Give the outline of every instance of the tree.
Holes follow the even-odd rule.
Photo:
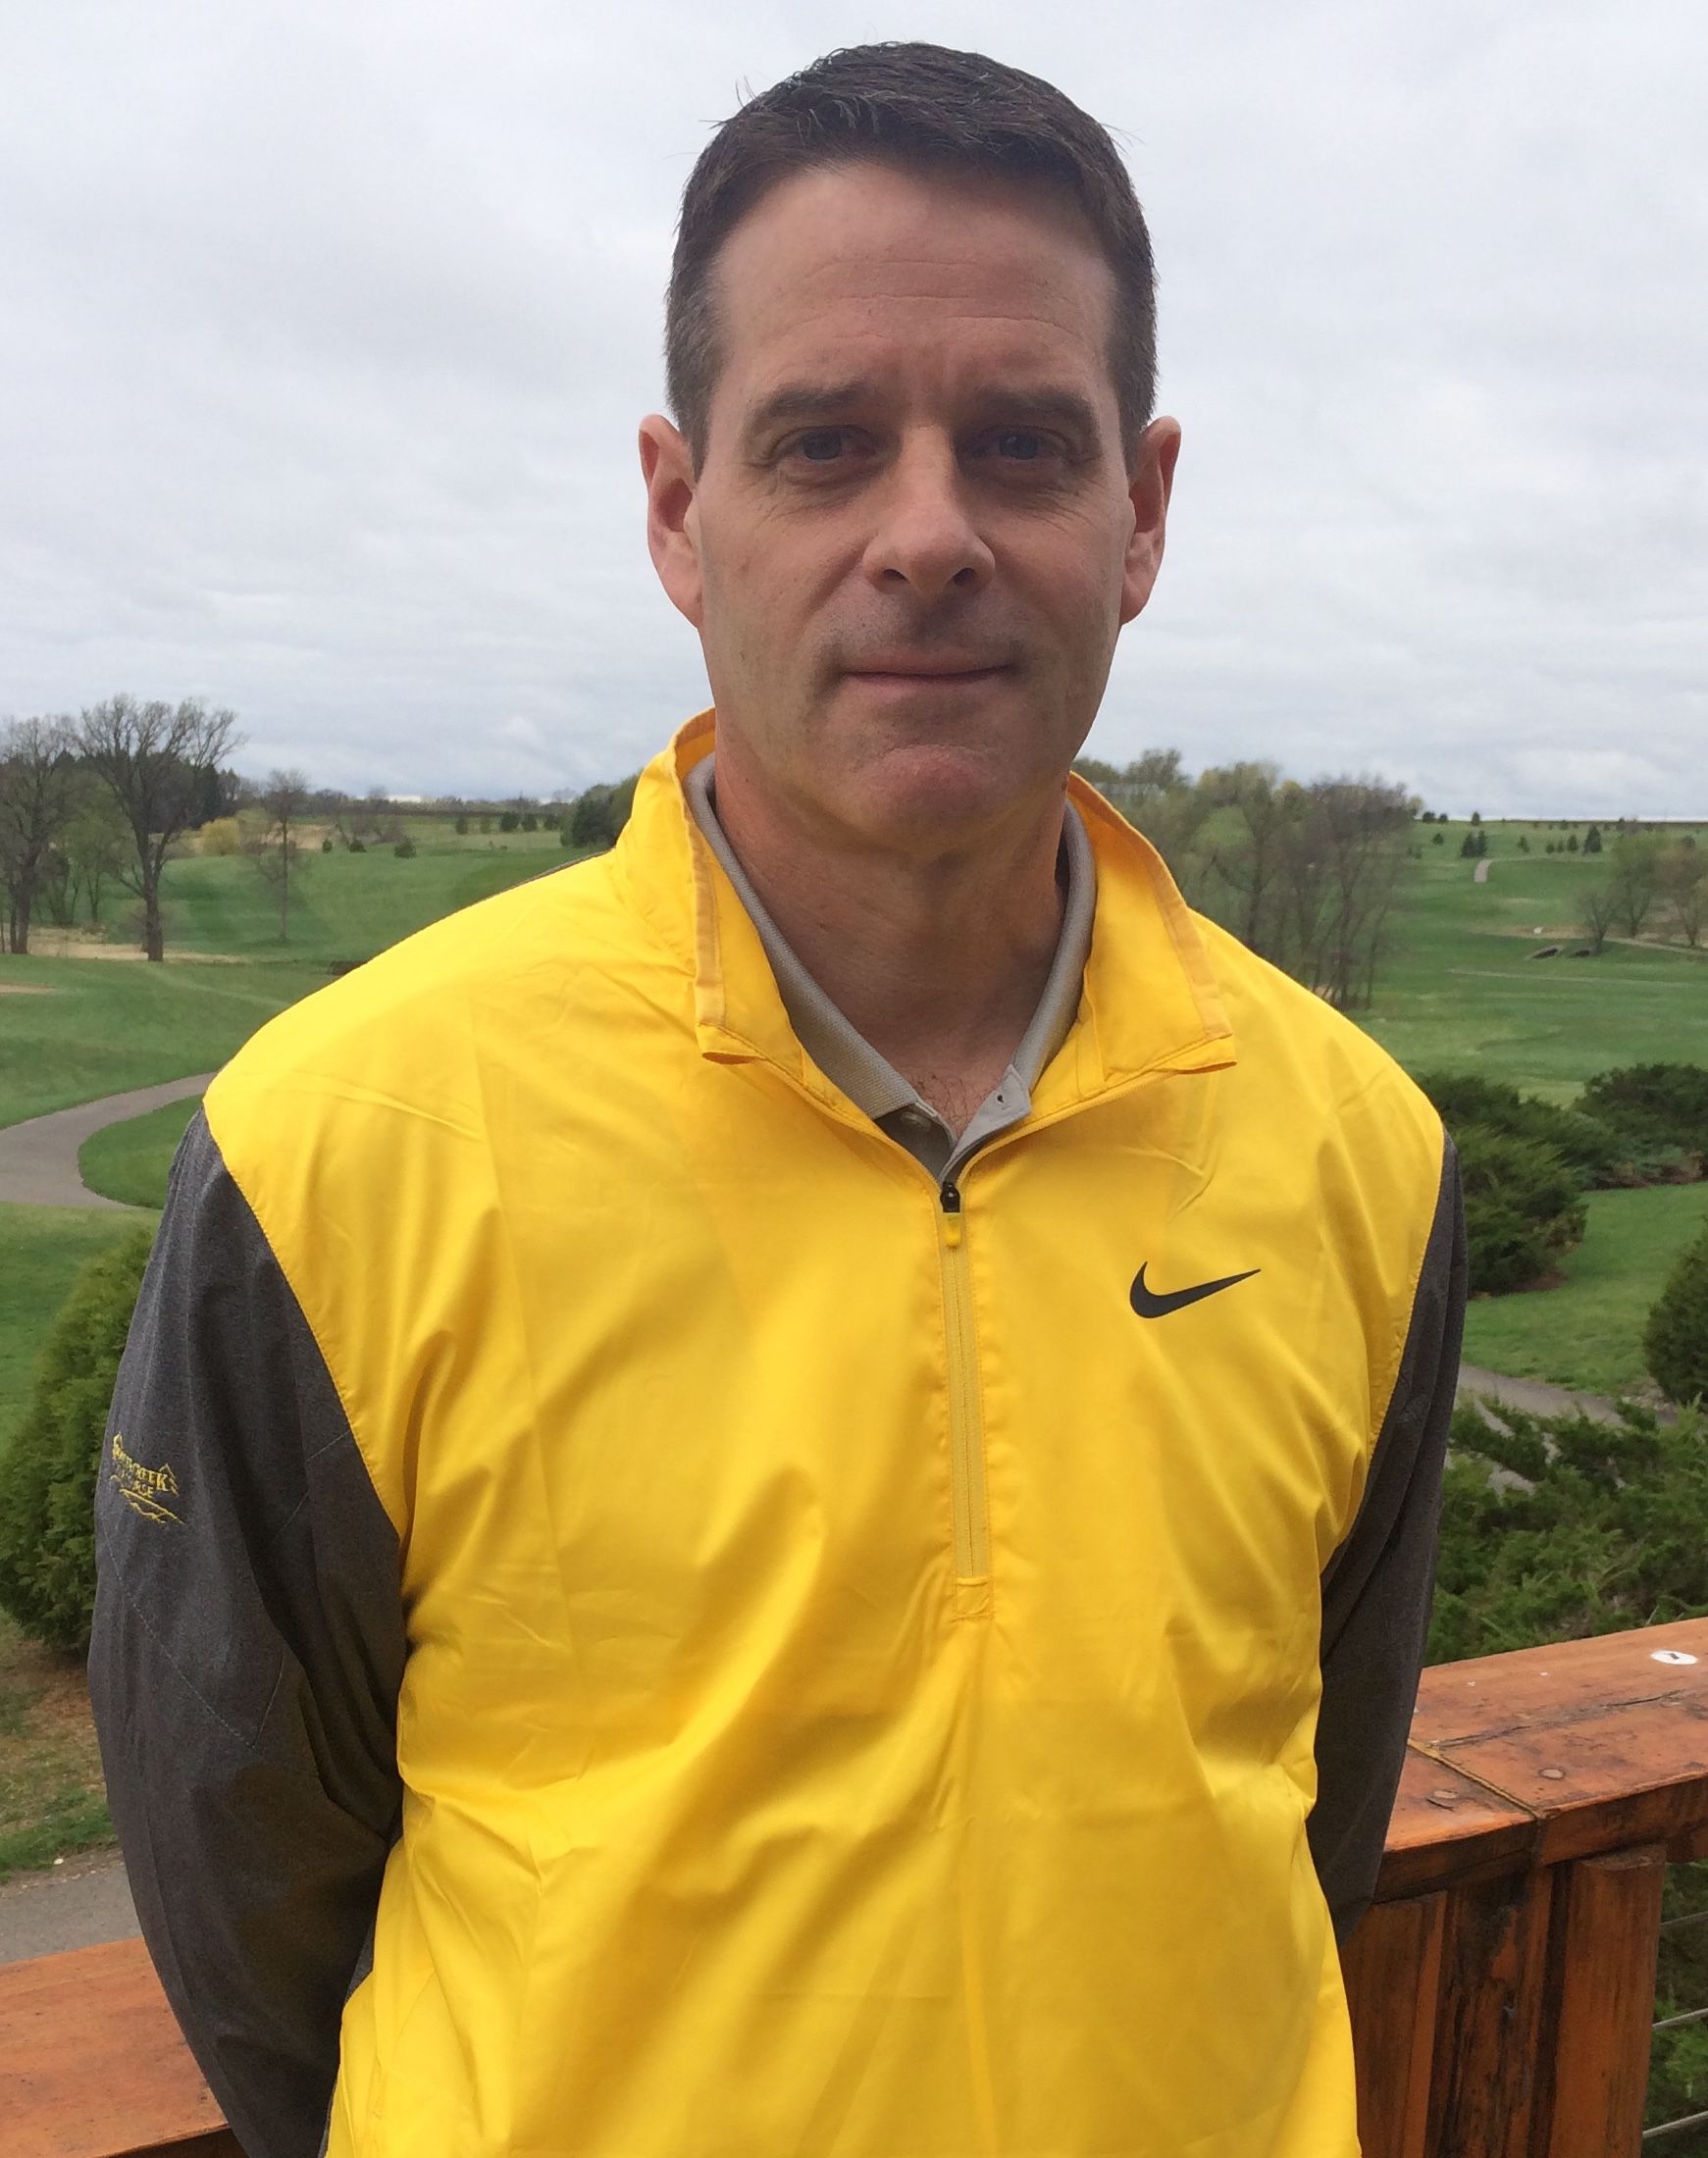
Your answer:
[[[275,888],[279,896],[281,943],[288,941],[289,902],[292,877],[300,872],[300,846],[294,831],[313,800],[307,776],[299,769],[275,769],[268,776],[256,797],[266,820],[249,842],[248,849],[263,880]]]
[[[1599,954],[1618,916],[1618,903],[1610,883],[1602,880],[1587,888],[1579,898],[1579,919],[1592,952]]]
[[[239,743],[234,712],[193,699],[140,702],[125,693],[83,711],[75,731],[78,747],[89,766],[108,787],[125,819],[131,842],[119,879],[140,898],[143,915],[143,945],[149,962],[164,959],[164,933],[160,902],[161,876],[171,848],[194,820],[206,797],[205,772],[214,768]]]
[[[63,836],[62,847],[69,873],[71,903],[66,914],[68,922],[75,917],[77,899],[80,897],[90,925],[100,924],[103,895],[109,883],[118,879],[127,858],[129,832],[123,817],[109,791],[90,775],[86,767],[78,767],[78,802]]]
[[[1643,1339],[1646,1366],[1672,1400],[1682,1402],[1708,1397],[1708,1233],[1706,1229],[1681,1256],[1647,1320]]]
[[[1627,936],[1636,940],[1648,920],[1659,891],[1661,848],[1655,837],[1632,833],[1619,836],[1611,850],[1612,875],[1611,888],[1618,917]]]
[[[1708,859],[1688,836],[1663,853],[1658,866],[1658,887],[1671,921],[1690,948],[1699,947],[1708,921]]]
[[[626,824],[639,773],[615,784],[596,784],[578,798],[568,825],[568,844],[578,848],[602,848],[613,845]]]
[[[63,721],[33,718],[8,723],[0,733],[0,879],[7,895],[7,944],[13,953],[26,953],[34,903],[77,804],[76,771],[71,744]]]
[[[1604,849],[1599,825],[1591,824],[1586,831],[1582,846],[1582,851],[1587,854],[1592,853],[1598,854]],[[1572,836],[1573,842],[1573,850],[1576,850],[1576,834],[1575,829]]]

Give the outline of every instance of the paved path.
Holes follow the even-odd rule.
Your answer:
[[[0,1129],[0,1202],[122,1210],[136,1210],[88,1190],[81,1182],[78,1164],[78,1148],[96,1131],[204,1091],[215,1074],[207,1073],[100,1099]]]
[[[1489,858],[1485,857],[1477,860],[1474,872],[1474,884],[1485,884],[1488,880],[1491,863]]]
[[[1542,1415],[1557,1415],[1577,1412],[1597,1422],[1613,1423],[1622,1420],[1617,1406],[1608,1399],[1591,1394],[1575,1392],[1546,1382],[1509,1377],[1469,1365],[1461,1365],[1457,1390],[1458,1399],[1483,1399]]]
[[[138,1927],[122,1860],[105,1852],[97,1858],[68,1859],[62,1867],[24,1875],[0,1886],[0,1964],[99,1944],[136,1934]]]

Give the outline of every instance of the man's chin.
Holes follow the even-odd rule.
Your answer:
[[[914,852],[950,851],[973,844],[1012,819],[1039,792],[1036,774],[1017,774],[1011,762],[993,754],[989,745],[933,740],[893,746],[857,770],[841,801],[826,803],[848,828],[868,844]]]

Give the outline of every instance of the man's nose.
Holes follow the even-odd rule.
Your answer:
[[[877,589],[898,594],[905,586],[920,597],[934,601],[956,591],[974,592],[988,583],[994,568],[994,553],[973,521],[964,480],[953,444],[924,438],[905,441],[873,495],[879,516],[863,560],[867,576]]]

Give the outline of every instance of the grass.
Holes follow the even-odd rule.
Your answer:
[[[442,821],[415,820],[409,829],[416,855],[399,859],[389,847],[375,842],[359,856],[340,847],[322,854],[317,845],[304,853],[292,887],[287,946],[280,942],[277,896],[246,855],[185,856],[170,865],[162,887],[169,948],[187,953],[276,957],[286,951],[297,960],[365,959],[438,918],[578,858],[550,832],[457,837]]]
[[[0,1205],[0,1449],[4,1445],[26,1405],[35,1358],[48,1327],[63,1304],[81,1265],[95,1254],[130,1232],[133,1219],[102,1210]]]
[[[327,980],[325,968],[290,963],[262,966],[130,963],[114,959],[0,957],[0,1126],[103,1096],[217,1068],[267,1019]]]
[[[270,1016],[325,983],[330,962],[365,958],[447,913],[577,858],[550,833],[458,837],[443,824],[418,819],[415,856],[399,860],[388,847],[306,854],[292,901],[288,944],[280,943],[276,895],[245,856],[185,856],[169,864],[163,886],[169,963],[162,965],[78,955],[0,957],[0,1126],[95,1098],[217,1068]]]
[[[8,1616],[0,1612],[0,1883],[19,1871],[50,1866],[57,1857],[109,1844],[114,1838],[80,1660],[49,1651],[24,1638]]]
[[[80,1180],[93,1192],[125,1204],[158,1209],[164,1207],[168,1175],[180,1140],[199,1106],[200,1097],[190,1097],[100,1130],[84,1142],[78,1156]]]
[[[1641,1351],[1642,1326],[1678,1256],[1708,1221],[1708,1183],[1586,1194],[1589,1223],[1583,1242],[1562,1266],[1567,1280],[1557,1288],[1474,1301],[1467,1311],[1466,1361],[1510,1376],[1537,1378],[1612,1397],[1647,1385]]]
[[[1376,1002],[1360,1022],[1409,1069],[1472,1070],[1562,1104],[1573,1099],[1584,1080],[1605,1068],[1644,1061],[1679,1060],[1708,1063],[1708,951],[1613,942],[1594,959],[1533,957],[1552,941],[1578,945],[1577,920],[1587,886],[1605,873],[1605,857],[1542,853],[1553,833],[1545,825],[1489,825],[1490,876],[1483,886],[1474,883],[1474,863],[1456,855],[1466,826],[1420,827],[1424,858],[1413,864],[1394,914],[1390,955],[1380,971]],[[1528,837],[1531,852],[1515,851],[1519,835]],[[1444,828],[1444,845],[1437,849],[1427,835]]]

